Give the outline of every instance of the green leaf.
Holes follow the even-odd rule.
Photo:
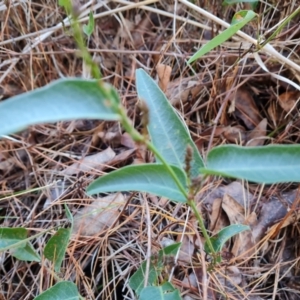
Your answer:
[[[161,274],[163,266],[163,260],[165,255],[173,255],[175,256],[180,248],[181,244],[182,243],[175,243],[171,245],[166,247],[158,252],[157,258],[157,262],[153,262],[155,261],[155,257],[153,255],[151,258],[148,280],[148,286],[154,285],[156,282],[159,275]],[[140,294],[144,287],[144,277],[146,270],[146,265],[147,263],[148,262],[144,261],[139,268],[132,276],[129,281],[129,284],[130,288],[134,290],[139,297]],[[155,299],[157,298],[153,298],[151,299]]]
[[[69,14],[70,12],[72,7],[71,0],[60,0],[58,1],[59,5],[59,6],[64,7]]]
[[[109,108],[108,101],[105,96],[104,89],[112,90],[112,87],[108,85],[100,85],[96,80],[70,79],[60,79],[46,86],[11,98],[0,102],[0,136],[17,132],[31,125],[41,123],[80,119],[91,119],[114,120],[118,120],[118,116]]]
[[[214,148],[210,151],[207,158],[207,167],[200,170],[203,174],[220,175],[220,176],[238,178],[248,180],[253,182],[269,184],[289,182],[300,182],[300,145],[273,145],[257,147],[244,147],[233,145],[225,145]]]
[[[141,266],[139,268],[131,277],[129,281],[129,285],[135,292],[138,296],[139,296],[144,287],[144,280],[146,269],[146,262],[143,262]],[[157,279],[161,272],[161,270],[155,267],[153,263],[151,261],[150,263],[148,279],[148,285],[152,285],[156,283]]]
[[[225,243],[231,238],[237,234],[247,230],[250,230],[250,227],[246,225],[237,224],[233,224],[233,225],[228,226],[219,231],[218,234],[210,238],[212,244],[214,249],[217,253],[221,251]],[[205,244],[204,248],[207,253],[211,253],[210,252],[209,248],[206,241]]]
[[[256,15],[253,11],[249,10],[250,11],[242,11],[238,12],[234,15],[232,25],[210,41],[199,49],[189,60],[188,62],[189,64],[193,62],[213,49],[220,45],[231,37],[244,26],[252,20]]]
[[[83,27],[83,32],[89,37],[90,37],[94,30],[95,24],[92,10],[89,15],[89,21],[87,25],[84,24]]]
[[[12,256],[13,256],[19,260],[24,261],[31,261],[40,262],[41,260],[41,258],[37,252],[36,252],[31,243],[27,242],[25,246],[26,247],[14,249],[11,252]]]
[[[67,281],[63,281],[58,283],[38,296],[33,299],[36,300],[78,300],[81,298],[76,286],[74,283]]]
[[[153,144],[164,158],[169,164],[177,166],[182,169],[184,168],[184,164],[187,145],[190,145],[193,149],[192,173],[192,177],[195,177],[199,175],[199,168],[204,167],[203,162],[197,148],[192,140],[186,127],[159,87],[149,75],[144,70],[140,69],[136,71],[136,82],[138,95],[140,100],[145,101],[149,109],[149,122],[148,129]]]
[[[171,283],[167,282],[160,286],[156,286],[158,287],[153,286],[149,286],[142,289],[139,300],[150,300],[154,299],[157,300],[181,300],[181,297],[179,291],[173,287]]]
[[[167,198],[174,201],[181,202],[186,202],[185,196],[181,193],[173,179],[163,165],[157,164],[143,164],[139,165],[128,166],[109,173],[97,179],[88,186],[87,191],[89,195],[106,192],[131,191],[137,191],[146,192]],[[176,175],[185,187],[187,184],[187,180],[184,172],[175,166],[171,166]]]
[[[9,249],[22,248],[26,246],[27,241],[26,241],[28,233],[26,229],[24,228],[0,228],[0,252],[6,250],[9,246]]]
[[[45,247],[44,252],[45,257],[54,263],[54,268],[55,272],[60,272],[61,265],[64,258],[71,234],[71,230],[69,229],[64,228],[60,228],[50,239]]]
[[[159,251],[164,255],[176,255],[181,246],[181,243],[174,243],[172,244],[168,246],[167,246],[161,250]]]
[[[35,251],[31,243],[27,240],[28,232],[25,228],[0,228],[0,252],[8,249],[11,251],[11,255],[15,257],[20,260],[27,261],[40,261],[40,257]]]

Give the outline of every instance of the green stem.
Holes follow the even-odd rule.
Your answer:
[[[187,203],[191,208],[197,219],[200,228],[206,241],[210,251],[213,255],[216,253],[214,249],[207,231],[204,224],[203,219],[197,208],[194,200],[189,200],[189,195],[188,193],[176,175],[174,171],[168,163],[164,158],[159,152],[153,144],[137,131],[131,124],[130,120],[127,115],[125,111],[122,107],[118,107],[116,111],[121,117],[120,121],[123,127],[126,131],[131,137],[131,138],[137,142],[144,143],[147,147],[158,159],[165,167],[171,176],[180,191],[185,197],[187,199]]]
[[[286,25],[289,22],[300,12],[300,7],[298,7],[291,15],[282,22],[269,38],[261,44],[258,45],[258,49],[260,49],[262,48],[272,40]]]
[[[212,244],[209,236],[204,224],[203,219],[197,208],[194,200],[189,200],[189,196],[186,190],[181,183],[175,173],[171,167],[160,154],[152,143],[146,140],[145,142],[149,150],[156,155],[156,156],[166,168],[172,177],[176,184],[178,188],[185,197],[187,199],[187,203],[191,208],[196,217],[197,220],[206,242],[211,253],[214,254],[216,253]]]
[[[197,219],[200,228],[206,241],[209,248],[210,252],[214,254],[216,253],[212,244],[209,236],[204,224],[203,219],[197,208],[194,200],[189,200],[189,196],[186,190],[176,175],[174,171],[164,158],[157,150],[155,146],[149,141],[145,139],[142,135],[133,128],[132,127],[127,129],[127,131],[131,136],[134,139],[144,143],[147,147],[160,161],[165,167],[173,179],[176,184],[178,188],[185,197],[187,199],[187,203],[191,208]],[[124,120],[128,118],[127,116],[123,116],[121,122],[123,121],[125,123],[122,123],[123,127],[126,128],[128,124],[128,120]]]
[[[198,221],[199,226],[203,234],[205,240],[211,253],[213,254],[213,258],[215,256],[216,252],[211,242],[210,236],[209,236],[204,224],[203,219],[199,212],[197,208],[194,200],[187,200],[187,204],[190,206],[196,217]]]
[[[183,194],[187,201],[187,203],[191,208],[197,219],[202,232],[207,243],[211,253],[216,254],[207,231],[204,224],[202,217],[198,211],[194,201],[189,199],[189,195],[185,188],[180,181],[176,175],[174,171],[164,158],[159,152],[154,145],[141,134],[132,126],[131,121],[128,117],[124,108],[116,98],[115,100],[115,95],[111,94],[110,90],[102,87],[102,91],[107,99],[107,100],[111,100],[110,103],[112,110],[120,116],[120,120],[121,124],[125,130],[131,137],[135,142],[142,143],[146,145],[148,149],[152,152],[165,167],[169,173],[176,184],[181,193]],[[99,67],[96,65],[86,47],[81,28],[77,19],[73,14],[73,19],[72,26],[74,34],[74,38],[79,49],[83,60],[91,69],[92,76],[96,79],[101,79],[101,73]]]

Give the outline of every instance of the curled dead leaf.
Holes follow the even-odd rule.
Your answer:
[[[245,217],[246,213],[244,207],[241,205],[231,197],[229,195],[225,194],[223,198],[222,207],[226,213],[229,219],[231,224],[236,224],[255,225],[251,223],[256,222],[256,215],[257,214],[253,213],[249,215],[251,216]],[[235,238],[235,240],[231,251],[234,256],[245,257],[245,256],[250,257],[255,251],[255,241],[251,230],[247,230],[239,234]]]
[[[266,138],[267,128],[267,120],[265,117],[250,133],[247,138],[248,142],[247,142],[246,146],[260,146],[264,144]]]
[[[285,112],[289,112],[296,108],[296,104],[299,99],[300,95],[300,92],[298,91],[293,91],[291,92],[287,92],[283,93],[278,97],[278,101],[280,105]]]
[[[250,91],[245,88],[239,88],[236,92],[233,101],[234,101],[236,110],[234,112],[235,115],[242,120],[248,129],[254,129],[260,122],[262,118],[261,117],[255,102],[250,92]]]
[[[213,235],[217,234],[220,230],[229,225],[229,221],[227,216],[222,208],[222,199],[220,198],[216,198],[213,202],[211,212],[210,216],[209,214],[210,220],[210,231],[212,232],[212,236]]]
[[[158,77],[158,82],[159,86],[164,93],[167,89],[168,85],[169,84],[171,75],[172,69],[170,66],[162,64],[158,64],[156,67],[156,69]]]

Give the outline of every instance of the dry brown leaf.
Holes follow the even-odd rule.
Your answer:
[[[273,124],[276,128],[280,117],[280,112],[278,111],[278,107],[277,107],[275,102],[272,101],[269,106],[267,110],[269,116],[272,121]]]
[[[244,143],[246,139],[246,135],[245,130],[242,126],[236,126],[230,127],[232,126],[227,126],[224,131],[222,135],[226,138],[226,140],[232,143],[239,144],[239,145]]]
[[[250,92],[245,88],[238,88],[235,94],[235,98],[234,98],[236,110],[234,112],[235,115],[242,120],[248,129],[253,129],[259,124],[262,119],[259,112],[254,100]]]
[[[86,236],[92,236],[101,234],[102,231],[110,227],[116,222],[119,215],[120,211],[124,206],[126,199],[122,193],[118,193],[116,194],[112,194],[108,196],[101,198],[96,199],[90,204],[86,207],[79,211],[74,217],[73,233]]]
[[[241,233],[235,237],[235,240],[232,248],[231,251],[234,256],[239,256],[239,258],[244,257],[250,257],[255,253],[256,249],[256,242],[251,229]],[[250,228],[254,227],[252,226],[257,223],[257,216],[255,212],[253,212],[245,219],[244,224],[248,226],[249,224]]]
[[[225,194],[223,198],[222,207],[227,214],[231,224],[238,224],[253,225],[248,223],[256,220],[255,214],[250,216],[250,218],[245,219],[245,208],[241,205],[231,197],[229,195]],[[255,241],[250,229],[239,234],[235,238],[234,244],[231,251],[234,256],[251,256],[254,252]]]
[[[135,149],[130,149],[128,150],[122,151],[117,155],[110,161],[110,166],[113,166],[120,163],[121,162],[125,161],[137,150]]]
[[[244,207],[245,205],[249,207],[253,204],[254,198],[252,194],[244,189],[243,185],[238,181],[235,181],[226,186],[220,186],[216,188],[208,193],[201,194],[197,195],[197,198],[199,202],[204,200],[204,204],[210,206],[208,207],[212,207],[214,200],[218,198],[223,198],[225,194],[226,194],[230,196],[236,200],[240,205]]]
[[[217,234],[220,230],[229,225],[229,222],[227,217],[222,208],[222,200],[221,198],[217,198],[213,201],[210,217],[210,226],[209,230],[213,233],[211,234]]]
[[[136,144],[131,137],[126,131],[121,137],[121,139],[120,144],[126,147],[131,149],[135,149],[137,146]]]
[[[297,194],[297,191],[290,191],[292,192],[285,193],[281,195],[281,199],[279,201],[278,197],[273,197],[267,202],[262,204],[259,217],[258,222],[253,228],[253,234],[256,241],[259,241],[264,235],[267,232],[268,228],[272,226],[278,222],[285,217],[288,211],[287,207],[293,204]]]
[[[162,64],[158,64],[156,67],[156,69],[158,77],[158,84],[162,91],[165,92],[166,92],[168,85],[169,84],[171,75],[172,69],[170,66]]]
[[[247,142],[246,146],[260,146],[264,144],[266,136],[267,128],[267,120],[265,117],[250,133],[247,138],[248,142]]]
[[[227,194],[225,194],[223,198],[222,205],[222,207],[225,211],[229,219],[231,224],[244,224],[245,220],[245,211],[242,205],[241,205],[232,197]]]
[[[296,103],[298,100],[300,96],[300,92],[298,91],[294,91],[292,92],[286,92],[280,95],[279,94],[278,101],[279,103],[282,108],[285,112],[289,112],[296,107]]]
[[[112,161],[116,154],[115,153],[109,146],[107,149],[101,152],[97,153],[96,154],[84,157],[83,159],[79,161],[74,163],[61,172],[64,175],[70,175],[77,174],[80,172],[85,172],[89,171],[93,169],[101,170],[105,164],[107,164],[111,161]]]
[[[134,161],[134,162],[138,164],[147,162],[148,151],[146,146],[141,144],[140,143],[139,147],[136,152],[136,157]]]
[[[179,78],[176,80],[169,83],[166,92],[166,96],[169,100],[171,104],[175,106],[181,103],[184,103],[191,99],[195,99],[200,93],[203,88],[203,86],[197,77],[190,77],[188,78]]]
[[[300,219],[300,212],[296,212],[296,211],[294,212],[286,218],[285,218],[283,222],[280,222],[272,226],[268,231],[270,233],[276,233],[274,232],[278,231],[278,226],[280,223],[280,229],[284,228],[292,224],[296,224]]]

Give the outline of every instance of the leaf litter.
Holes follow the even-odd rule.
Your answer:
[[[118,221],[118,217],[126,202],[126,198],[120,193],[116,194],[112,194],[108,196],[100,198],[95,199],[86,207],[77,212],[74,217],[73,234],[77,235],[92,236],[102,234],[104,230],[115,224]]]
[[[145,66],[153,78],[158,78],[170,101],[185,120],[201,154],[205,155],[210,139],[213,146],[227,143],[251,146],[273,143],[299,143],[299,93],[286,82],[276,80],[264,71],[251,54],[232,72],[230,68],[251,45],[246,47],[232,39],[219,48],[212,50],[193,66],[194,75],[185,62],[205,39],[212,39],[221,28],[210,20],[187,8],[183,3],[153,1],[149,6],[126,9],[127,2],[92,3],[79,0],[80,5],[85,2],[89,12],[94,9],[102,16],[95,19],[96,28],[87,46],[101,66],[105,81],[114,85],[118,90],[129,115],[138,129],[142,130],[140,112],[137,104],[134,75],[136,67]],[[146,251],[149,240],[143,196],[139,194],[87,197],[85,191],[86,185],[104,172],[130,164],[153,161],[152,155],[134,143],[115,123],[86,120],[34,126],[10,139],[0,139],[0,181],[1,187],[0,212],[0,227],[29,227],[32,234],[66,223],[63,204],[67,204],[75,218],[75,229],[64,262],[65,279],[73,278],[84,297],[110,299],[118,292],[127,300],[135,297],[126,284],[132,273],[146,257]],[[213,235],[226,226],[237,222],[250,225],[251,229],[234,238],[225,245],[224,262],[208,273],[209,258],[201,256],[201,246],[204,242],[193,219],[183,205],[175,205],[164,199],[148,196],[151,220],[151,246],[153,254],[160,250],[163,239],[183,243],[172,282],[184,295],[184,299],[224,299],[299,299],[299,204],[296,184],[276,185],[263,187],[249,183],[208,178],[197,196],[197,203],[204,216],[208,228]],[[0,60],[0,94],[1,100],[47,84],[60,77],[76,77],[86,73],[68,32],[61,28],[36,44],[34,38],[42,35],[41,30],[60,24],[65,15],[55,1],[30,2],[25,5],[2,6],[1,17],[5,30],[0,44],[2,48]],[[3,267],[0,271],[1,294],[7,299],[24,299],[38,293],[42,282],[45,289],[51,286],[53,275],[38,264],[15,261],[8,252],[2,256]],[[293,6],[269,1],[258,3],[257,12],[265,12],[261,17],[260,31],[268,35],[271,28],[291,13]],[[297,18],[289,23],[274,42],[277,50],[282,50],[293,61],[299,56],[299,45],[295,42],[299,35]],[[298,83],[299,77],[294,71],[262,54],[261,59],[270,71]],[[247,4],[224,7],[211,1],[201,1],[201,6],[230,22],[233,13]],[[41,254],[46,241],[39,237],[33,245]],[[256,38],[256,25],[252,23],[243,30]],[[221,105],[228,94],[229,101],[225,107]],[[123,8],[116,15],[109,10]],[[28,42],[30,54],[24,50]],[[156,69],[157,64],[163,65],[162,70]],[[42,188],[51,185],[45,193]],[[219,111],[223,118],[216,119]],[[20,195],[15,193],[27,191]]]

